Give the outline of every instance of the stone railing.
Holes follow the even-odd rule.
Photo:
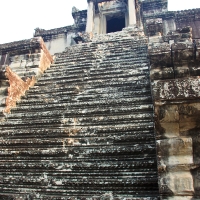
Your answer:
[[[19,101],[21,96],[25,94],[26,90],[30,87],[34,85],[37,80],[41,75],[50,65],[53,61],[52,57],[49,53],[41,37],[11,43],[0,45],[0,49],[1,57],[5,57],[5,55],[9,55],[9,59],[2,65],[0,70],[1,78],[0,83],[1,81],[0,90],[0,109],[5,113],[9,113],[12,107],[15,107],[17,101]]]

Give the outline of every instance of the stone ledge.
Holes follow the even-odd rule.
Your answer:
[[[161,101],[168,100],[175,100],[179,99],[180,100],[199,98],[200,96],[200,79],[195,77],[194,78],[190,77],[189,78],[175,79],[164,80],[154,81],[154,83],[152,83],[153,89],[153,94],[155,101],[156,101],[163,100]]]

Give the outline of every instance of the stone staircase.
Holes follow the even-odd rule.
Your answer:
[[[158,185],[156,152],[153,117],[153,108],[149,77],[149,65],[147,57],[147,42],[144,36],[133,36],[125,31],[108,34],[107,39],[101,38],[92,42],[80,44],[67,48],[65,52],[56,55],[56,61],[44,74],[33,88],[32,87],[0,125],[1,138],[0,143],[0,199],[103,199],[112,200],[133,199],[154,200],[158,199]]]

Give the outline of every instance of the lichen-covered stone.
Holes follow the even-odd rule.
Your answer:
[[[93,37],[92,42],[80,44],[68,48],[62,53],[56,55],[55,63],[51,66],[31,89],[27,93],[0,125],[1,133],[0,150],[0,181],[4,186],[0,193],[8,198],[12,198],[55,199],[145,199],[159,199],[156,154],[156,147],[154,134],[153,113],[149,75],[149,65],[147,57],[147,39],[139,28],[129,29],[111,34]]]

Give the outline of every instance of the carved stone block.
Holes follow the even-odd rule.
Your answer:
[[[170,138],[172,139],[167,139],[159,141],[158,142],[157,144],[158,152],[163,163],[168,166],[169,165],[189,164],[193,163],[192,143],[192,138]]]
[[[163,176],[161,175],[159,182],[160,182],[161,188],[168,186],[166,187],[168,188],[161,192],[166,195],[171,195],[173,194],[174,196],[178,195],[176,196],[192,195],[194,191],[193,183],[193,179],[192,176],[189,171],[185,172],[181,172],[181,171],[179,172],[170,172]]]
[[[162,36],[163,32],[163,25],[162,18],[156,18],[152,19],[147,19],[146,22],[146,34],[149,36],[153,36],[158,34],[159,32]]]
[[[173,79],[174,77],[174,72],[173,68],[169,67],[171,68],[167,68],[161,69],[160,68],[154,69],[151,70],[150,75],[151,80],[156,80],[169,79]]]
[[[200,80],[196,78],[189,78],[187,79],[180,79],[161,81],[154,81],[153,90],[153,94],[155,99],[158,100],[169,100],[193,98],[198,98],[200,94],[199,92],[200,84],[199,85]]]

